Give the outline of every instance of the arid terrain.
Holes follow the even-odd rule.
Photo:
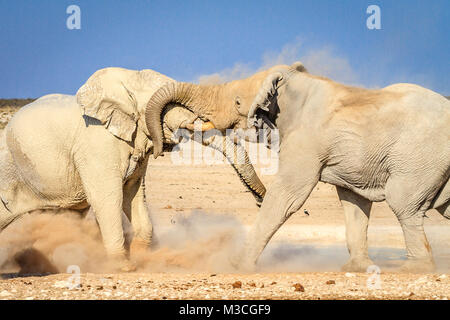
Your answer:
[[[114,273],[106,261],[95,221],[78,218],[69,212],[61,215],[30,215],[8,227],[0,236],[0,299],[446,299],[450,298],[450,222],[433,210],[427,213],[426,230],[436,260],[437,270],[432,274],[406,274],[398,272],[398,268],[406,258],[401,229],[394,215],[385,203],[374,203],[369,229],[369,253],[377,267],[367,273],[344,273],[339,268],[349,259],[345,243],[345,231],[343,214],[334,186],[319,184],[303,207],[276,234],[260,258],[256,273],[238,273],[228,264],[228,257],[243,240],[246,231],[258,214],[254,198],[245,190],[230,165],[174,164],[177,154],[166,153],[164,157],[150,160],[147,176],[147,197],[155,233],[154,246],[151,251],[133,256],[137,263],[137,271],[132,273]],[[0,121],[7,121],[16,107],[0,107]],[[261,175],[263,182],[269,186],[274,175]],[[59,272],[49,276],[45,272]],[[77,279],[77,269],[82,273]]]

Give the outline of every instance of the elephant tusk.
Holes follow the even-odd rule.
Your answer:
[[[201,128],[200,126],[200,131],[204,132],[215,128],[214,124],[211,122],[209,121],[205,123],[202,123]],[[198,127],[194,125],[196,124],[190,123],[185,125],[186,129],[193,131],[196,131],[194,130],[199,128]]]

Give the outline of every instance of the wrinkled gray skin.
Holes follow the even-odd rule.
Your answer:
[[[144,118],[148,100],[161,85],[175,81],[152,70],[137,71],[118,68],[107,68],[95,72],[78,92],[76,97],[58,94],[45,96],[20,109],[9,122],[0,141],[0,231],[26,212],[42,209],[58,209],[65,208],[84,212],[91,207],[99,224],[105,247],[109,255],[115,259],[122,270],[132,270],[133,266],[127,259],[122,221],[122,210],[133,226],[134,236],[131,248],[144,249],[150,245],[152,234],[152,226],[145,201],[144,180],[148,159],[153,147]],[[173,130],[191,125],[198,118],[192,112],[182,107],[171,104],[163,115],[163,137],[166,144],[178,143],[171,140]],[[243,179],[250,178],[259,190],[266,191],[249,162],[233,166]],[[232,142],[214,136],[204,143],[223,152],[228,159],[233,160],[221,147]],[[244,148],[238,145],[227,150],[236,150],[246,156]]]
[[[370,90],[342,85],[325,78],[314,76],[305,71],[288,74],[282,72],[274,73],[267,78],[249,110],[249,126],[261,126],[261,115],[269,116],[280,132],[279,170],[274,181],[269,187],[255,223],[252,227],[244,250],[233,259],[236,265],[246,268],[252,268],[270,239],[283,223],[303,205],[316,184],[320,181],[335,185],[344,208],[347,231],[347,241],[351,258],[344,268],[348,270],[365,271],[367,266],[371,264],[367,250],[367,228],[372,202],[386,201],[397,217],[403,230],[407,251],[408,260],[402,268],[407,271],[428,271],[434,268],[432,253],[423,228],[423,220],[426,210],[436,208],[445,218],[450,218],[450,101],[435,92],[413,84],[395,84],[379,90]]]

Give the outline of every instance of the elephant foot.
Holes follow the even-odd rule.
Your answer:
[[[134,240],[131,242],[130,249],[130,256],[133,257],[138,257],[143,255],[146,253],[150,246],[148,242],[146,241],[138,240]]]
[[[346,264],[342,266],[341,270],[347,272],[366,272],[368,267],[375,264],[374,263],[369,257],[361,257],[359,258],[350,258],[350,259]]]
[[[435,270],[435,265],[433,260],[427,259],[408,259],[398,270],[402,273],[433,273]]]
[[[136,271],[137,268],[136,263],[133,262],[128,260],[128,261],[122,264],[120,268],[120,271],[125,272],[132,272]]]
[[[242,255],[235,255],[229,259],[230,264],[234,269],[234,270],[238,272],[249,273],[254,272],[256,269],[256,263],[252,262],[251,263],[248,259],[244,259],[243,260]]]
[[[239,258],[237,256],[233,256],[229,258],[229,262],[231,266],[234,270],[234,271],[238,271],[239,269]]]
[[[136,271],[137,268],[136,263],[126,258],[126,256],[121,254],[122,255],[112,255],[111,258],[112,261],[116,270],[122,272],[131,272]]]

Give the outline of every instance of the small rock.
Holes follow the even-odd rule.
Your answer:
[[[277,284],[278,283],[274,281],[270,284],[273,285]]]
[[[329,280],[325,283],[328,285],[332,285],[336,283],[335,280]]]
[[[12,294],[10,293],[6,290],[4,290],[0,292],[0,297],[4,297],[9,296]]]
[[[253,282],[251,282],[247,284],[251,287],[256,287],[256,284]]]
[[[356,275],[352,273],[347,272],[346,274],[345,272],[345,276],[349,278],[357,277],[356,276]]]
[[[233,283],[232,286],[234,288],[240,288],[242,287],[242,283],[241,281],[237,281]]]
[[[172,209],[172,206],[170,205],[166,205],[166,206],[162,208],[164,209]]]
[[[293,286],[295,289],[295,291],[302,292],[306,291],[305,290],[303,286],[299,283],[295,283]]]
[[[58,288],[67,288],[68,286],[67,281],[56,281],[53,286],[53,287]]]
[[[103,286],[97,286],[97,288],[95,289],[99,290],[103,290]]]

